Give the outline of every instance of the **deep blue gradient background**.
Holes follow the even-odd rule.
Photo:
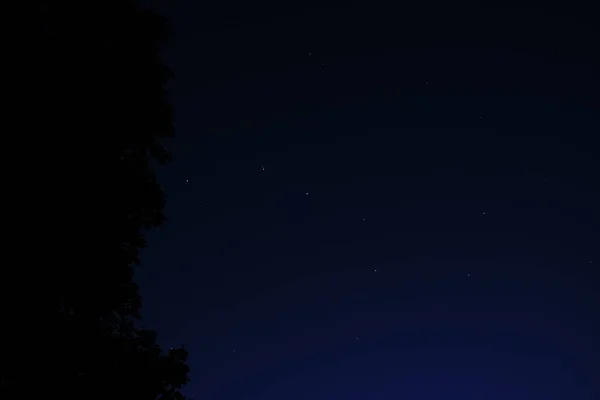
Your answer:
[[[166,226],[151,233],[138,278],[144,298],[144,324],[158,330],[165,346],[184,344],[190,350],[191,379],[186,391],[194,399],[560,399],[599,399],[600,230],[598,61],[592,46],[596,34],[585,17],[558,10],[417,8],[379,11],[372,7],[320,8],[282,4],[251,7],[235,4],[203,6],[187,1],[152,5],[172,20],[175,37],[164,54],[175,75],[172,90],[178,136],[169,144],[176,161],[160,173],[168,198]]]

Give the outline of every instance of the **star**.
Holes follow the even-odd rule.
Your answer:
[[[261,170],[264,171],[265,171],[265,167],[263,166],[261,166]]]
[[[189,179],[184,180],[187,182],[185,183],[189,183]]]
[[[467,276],[470,277],[472,275],[469,273],[467,273]]]
[[[374,269],[374,272],[377,272],[377,269]]]
[[[305,196],[308,196],[309,193],[307,192],[306,191]]]
[[[486,215],[486,212],[484,211],[483,210],[482,215]]]

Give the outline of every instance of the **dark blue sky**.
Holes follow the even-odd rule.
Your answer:
[[[585,15],[571,15],[565,10],[481,9],[407,9],[279,7],[201,6],[189,1],[153,5],[170,19],[176,35],[164,54],[175,75],[172,90],[178,134],[168,145],[176,160],[159,174],[167,194],[166,225],[151,233],[138,278],[144,298],[144,323],[158,331],[165,346],[185,344],[190,352],[191,379],[186,391],[194,399],[536,399],[599,399],[599,323],[600,244],[599,64],[591,45],[597,37]]]

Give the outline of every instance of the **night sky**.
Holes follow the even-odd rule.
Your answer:
[[[598,31],[588,10],[536,9],[426,6],[383,9],[349,4],[342,8],[278,3],[251,7],[232,3],[206,6],[190,0],[146,2],[170,19],[175,36],[165,49],[165,59],[174,74],[171,90],[176,119],[176,137],[167,143],[175,160],[158,174],[167,194],[166,225],[152,232],[137,275],[144,301],[143,324],[157,330],[166,347],[184,344],[190,353],[191,381],[184,392],[196,400],[293,399],[600,400],[600,72]]]

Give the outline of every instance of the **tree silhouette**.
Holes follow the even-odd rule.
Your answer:
[[[153,170],[171,158],[162,141],[173,135],[172,111],[167,99],[166,85],[171,75],[160,59],[160,46],[169,33],[166,21],[129,0],[53,1],[33,0],[26,24],[29,32],[25,61],[27,78],[23,84],[27,100],[25,106],[32,117],[27,126],[36,136],[30,153],[40,163],[38,196],[45,196],[39,207],[39,234],[44,234],[48,243],[43,266],[33,273],[26,269],[18,269],[4,280],[3,301],[4,320],[10,322],[10,329],[3,329],[3,352],[0,356],[0,387],[7,398],[27,397],[33,381],[43,387],[44,396],[70,398],[180,399],[182,386],[188,381],[187,352],[183,349],[162,350],[156,343],[156,333],[137,327],[141,309],[141,298],[133,278],[140,251],[145,246],[144,231],[162,224],[165,197]],[[17,288],[22,297],[8,305]],[[52,193],[47,189],[52,181]]]

